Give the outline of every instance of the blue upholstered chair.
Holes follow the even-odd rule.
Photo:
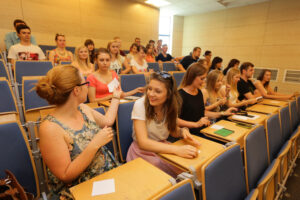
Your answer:
[[[0,60],[0,77],[4,77],[8,80],[10,80],[7,69],[3,61],[4,60]]]
[[[240,146],[236,144],[229,147],[225,150],[209,160],[202,168],[201,173],[201,177],[203,185],[203,199],[206,200],[224,200],[222,199],[239,200],[249,198],[254,195],[257,195],[257,192],[251,192],[248,198],[247,192],[242,157],[240,151]]]
[[[47,101],[38,96],[36,92],[33,88],[35,87],[35,85],[41,77],[37,76],[33,77],[23,77],[22,86],[22,93],[23,99],[22,97],[23,103],[23,108],[25,115],[26,121],[37,121],[39,116],[38,116],[34,113],[39,113],[39,110],[51,107],[54,107],[50,105],[49,105]]]
[[[1,162],[0,169],[0,179],[2,179],[6,176],[4,170],[8,169],[14,174],[19,182],[24,188],[28,192],[33,193],[37,198],[39,194],[39,187],[37,175],[35,166],[29,144],[26,138],[24,131],[19,123],[15,122],[10,122],[8,123],[0,123],[0,158]]]
[[[16,101],[13,95],[13,92],[6,78],[2,77],[0,77],[0,90],[1,94],[0,103],[0,114],[9,114],[13,113],[14,114],[18,114],[18,110],[16,105]]]
[[[21,92],[22,86],[21,88],[22,81],[22,77],[27,76],[44,76],[51,68],[52,70],[52,62],[48,61],[16,61],[14,73],[14,76],[17,83],[20,84],[19,89],[19,93],[21,97]]]
[[[268,154],[266,136],[265,132],[264,127],[260,125],[255,129],[246,135],[244,139],[245,140],[244,153],[245,162],[246,180],[247,188],[249,192],[256,187],[259,191],[259,196],[264,196],[264,200],[267,196],[271,199],[274,197],[277,191],[277,184],[279,180],[278,178],[279,168],[279,159],[272,160],[269,166],[268,161]],[[271,192],[264,193],[265,190]]]
[[[171,71],[177,71],[176,67],[174,63],[163,63],[163,71],[168,71],[166,72]]]
[[[69,61],[61,61],[60,64],[63,65],[69,65],[73,62]]]
[[[117,121],[117,134],[119,150],[120,154],[120,158],[122,162],[125,162],[126,160],[127,152],[133,140],[132,137],[132,126],[131,113],[133,108],[134,102],[131,102],[127,103],[123,103],[119,105],[118,113],[116,123]]]
[[[130,91],[139,87],[145,87],[146,85],[145,77],[144,74],[133,74],[129,75],[121,75],[120,77],[121,87],[124,92],[126,92]],[[133,96],[141,96],[144,94],[140,93],[137,93]]]
[[[152,69],[156,72],[159,72],[160,71],[159,64],[160,63],[155,62],[153,63],[148,63],[148,72],[151,68]]]
[[[160,193],[160,194],[153,198],[153,200],[196,200],[195,195],[194,193],[192,181],[190,179],[186,179],[176,184],[164,191]]]
[[[175,80],[177,86],[178,88],[184,76],[185,72],[173,72],[172,74]]]

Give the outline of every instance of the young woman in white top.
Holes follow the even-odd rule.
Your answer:
[[[91,63],[89,59],[90,58],[88,48],[85,46],[84,45],[77,47],[75,50],[75,60],[70,64],[72,65],[77,68],[78,68],[81,73],[85,76],[87,76],[95,71],[94,64]]]
[[[131,117],[133,121],[133,142],[130,147],[127,154],[127,162],[138,157],[141,157],[171,175],[175,176],[182,171],[162,160],[157,154],[162,153],[174,154],[181,157],[190,158],[195,158],[199,152],[194,146],[188,145],[178,146],[170,145],[166,140],[170,134],[174,137],[181,137],[190,144],[197,146],[199,143],[194,139],[186,128],[180,128],[177,124],[178,112],[180,108],[180,99],[175,82],[171,75],[165,72],[157,72],[151,74],[150,81],[147,87],[145,96],[137,100],[134,105]]]
[[[126,56],[128,62],[130,63],[131,59],[138,53],[138,50],[137,49],[139,45],[137,43],[133,43],[130,48],[130,50],[128,54]]]
[[[295,93],[291,95],[283,94],[275,92],[274,91],[269,84],[271,79],[271,71],[267,69],[263,70],[257,79],[257,80],[254,84],[264,98],[282,100],[287,100],[292,98],[298,94],[299,93]]]
[[[113,40],[109,42],[107,46],[107,50],[108,50],[111,56],[111,58],[110,69],[114,70],[117,74],[126,74],[130,72],[131,71],[131,67],[128,63],[126,58],[125,60],[125,57],[121,56],[119,52],[119,42],[114,40]],[[123,71],[123,67],[124,65],[125,69]]]
[[[230,68],[227,72],[226,79],[226,85],[222,85],[220,92],[223,96],[226,96],[227,102],[227,106],[230,107],[239,107],[246,106],[249,104],[253,104],[257,101],[255,99],[251,99],[240,101],[238,99],[239,94],[237,90],[237,83],[240,79],[240,73],[239,69],[234,68]]]
[[[145,59],[146,53],[146,48],[142,46],[138,46],[137,49],[137,53],[131,60],[130,64],[132,68],[132,70],[134,74],[145,73],[147,72],[148,65]]]

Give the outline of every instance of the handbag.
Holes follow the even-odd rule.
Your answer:
[[[23,187],[21,186],[12,172],[8,170],[5,170],[7,177],[3,179],[0,179],[0,199],[3,200],[30,200],[34,199],[34,195],[25,191]]]

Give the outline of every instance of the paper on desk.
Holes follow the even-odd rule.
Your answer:
[[[268,102],[272,103],[277,104],[280,102],[271,100]]]
[[[115,183],[114,179],[106,179],[108,180],[96,181],[93,183],[92,196],[103,195],[103,194],[107,194],[115,192]]]
[[[109,92],[111,93],[115,90],[114,89],[119,87],[119,82],[115,77],[108,85]]]
[[[220,129],[224,128],[225,127],[215,124],[210,127],[210,128],[219,130]]]

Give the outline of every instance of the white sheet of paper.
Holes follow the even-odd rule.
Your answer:
[[[111,93],[115,90],[114,89],[119,87],[119,82],[115,77],[108,85],[109,92]]]
[[[95,196],[100,195],[107,194],[115,192],[115,183],[114,179],[106,179],[108,180],[97,181],[96,180],[93,184],[92,194],[90,195]]]
[[[278,102],[276,101],[272,101],[271,99],[270,103],[278,104]]]
[[[245,120],[250,119],[248,117],[240,115],[233,115],[232,118],[235,119]]]
[[[225,128],[223,126],[217,125],[215,124],[210,127],[210,128],[219,130],[220,129]]]
[[[260,117],[257,115],[252,115],[252,114],[250,115],[254,117],[250,117],[239,115],[233,115],[232,118],[235,119],[246,120],[250,120],[248,119],[254,120]]]

